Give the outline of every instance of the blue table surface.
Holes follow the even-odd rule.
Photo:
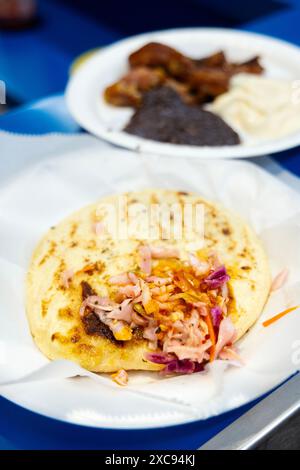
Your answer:
[[[68,424],[43,417],[17,406],[0,397],[0,449],[156,449],[195,449],[239,417],[254,404],[247,405],[231,412],[205,421],[186,425],[148,431],[114,431],[89,428]],[[63,94],[57,94],[21,107],[0,117],[0,129],[15,132],[38,134],[53,132],[73,133],[82,131],[68,113],[65,104]],[[287,2],[283,1],[269,12],[238,27],[272,35],[300,44],[300,4],[296,0]],[[300,176],[300,149],[296,148],[276,155],[274,158],[286,168]],[[107,27],[102,30],[109,42],[119,37],[117,33]],[[221,2],[214,0],[210,2],[201,1],[219,10],[218,22],[221,16],[220,9]],[[61,84],[66,80],[68,70],[64,69]],[[235,10],[229,14],[231,23]],[[60,52],[55,59],[61,60]],[[229,20],[223,22],[220,26],[224,26]]]

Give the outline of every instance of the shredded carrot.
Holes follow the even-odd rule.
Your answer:
[[[96,265],[96,263],[91,263],[93,264],[89,264],[84,267],[79,271],[80,273],[85,272],[91,271],[91,270],[95,269]]]
[[[212,345],[210,349],[210,362],[212,362],[213,361],[215,357],[216,347],[216,338],[210,313],[209,313],[205,316],[205,320],[207,325],[210,338]]]
[[[269,319],[264,322],[263,321],[263,326],[266,327],[270,325],[278,320],[287,314],[299,308],[300,306],[300,305],[299,305],[287,309],[281,312],[273,317]]]

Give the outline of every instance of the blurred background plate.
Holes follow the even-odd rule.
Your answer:
[[[229,60],[238,61],[244,61],[256,55],[260,56],[268,77],[295,80],[300,77],[300,48],[285,42],[265,36],[252,33],[227,29],[211,28],[188,28],[143,34],[119,42],[101,51],[94,53],[89,59],[84,62],[70,80],[66,92],[67,105],[73,117],[84,129],[99,137],[119,146],[147,153],[166,155],[174,157],[179,156],[202,158],[240,158],[264,155],[274,153],[294,147],[300,144],[300,131],[280,139],[253,144],[243,144],[232,146],[213,147],[189,146],[156,142],[137,137],[123,132],[123,128],[133,114],[133,110],[129,108],[116,108],[105,103],[103,96],[103,92],[106,87],[120,78],[127,70],[127,61],[129,54],[148,42],[153,41],[165,43],[178,49],[184,53],[193,57],[199,57],[208,55],[222,48],[228,56]]]

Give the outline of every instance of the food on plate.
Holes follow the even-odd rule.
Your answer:
[[[133,53],[129,57],[129,65],[133,68],[138,66],[155,67],[162,67],[168,75],[175,78],[183,80],[187,78],[189,73],[195,68],[194,60],[185,56],[173,48],[163,44],[154,42],[152,42],[145,45]]]
[[[248,140],[252,138],[263,140],[284,137],[295,132],[300,130],[300,100],[295,96],[295,90],[292,82],[284,80],[273,79],[245,74],[241,74],[232,78],[229,90],[220,96],[208,106],[209,110],[219,115],[241,135],[247,136]]]
[[[111,104],[118,106],[128,106],[137,107],[141,105],[143,93],[162,84],[165,80],[165,75],[162,69],[156,68],[136,67],[130,71],[116,83],[106,88],[105,93],[105,99]]]
[[[210,202],[195,194],[183,191],[161,190],[144,190],[107,197],[71,215],[50,229],[34,251],[27,278],[26,308],[32,336],[39,349],[50,359],[69,358],[89,370],[97,372],[116,372],[112,378],[121,385],[127,384],[127,370],[159,370],[166,375],[198,372],[208,363],[216,359],[240,361],[234,343],[246,333],[260,315],[269,293],[271,283],[267,258],[261,243],[250,227],[236,215],[215,203]],[[204,210],[204,240],[200,240],[199,227],[192,226],[179,237],[175,227],[178,211],[187,207],[196,209],[200,205]],[[121,212],[120,224],[128,223],[133,208],[139,210],[133,218],[129,236],[121,236],[112,231],[114,225],[108,215],[120,212],[120,197],[126,200],[125,210]],[[145,217],[153,205],[170,209],[171,230],[167,231],[166,218],[152,217],[150,225],[152,237],[145,236]]]
[[[127,106],[135,108],[136,112],[124,130],[129,133],[145,138],[157,141],[200,146],[235,145],[241,143],[238,135],[227,125],[211,113],[209,114],[202,109],[203,104],[211,101],[229,89],[231,77],[242,72],[246,72],[250,74],[260,74],[264,71],[257,56],[245,62],[235,63],[228,61],[223,51],[218,51],[207,57],[195,59],[186,56],[168,45],[150,42],[131,54],[128,59],[130,70],[115,83],[107,87],[104,92],[104,98],[110,104],[116,106]],[[161,104],[157,103],[159,98],[162,98]],[[178,123],[174,129],[174,122]]]
[[[148,139],[176,144],[189,145],[205,145],[209,146],[228,145],[235,145],[241,142],[238,135],[222,118],[198,106],[190,106],[184,102],[177,92],[168,86],[162,87],[153,89],[147,92],[144,96],[142,107],[138,108],[127,125],[124,130],[129,133]]]
[[[174,88],[180,89],[184,84],[187,101],[191,103],[202,103],[215,97],[228,90],[230,77],[241,72],[247,73],[260,74],[264,71],[257,56],[243,63],[233,63],[228,61],[223,51],[219,51],[207,57],[199,59],[194,59],[187,57],[171,47],[163,44],[153,42],[147,44],[129,56],[130,71],[117,82],[106,89],[104,95],[108,103],[118,106],[130,106],[137,107],[141,105],[144,92],[162,85],[172,83]]]

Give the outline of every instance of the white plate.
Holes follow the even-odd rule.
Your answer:
[[[233,146],[207,147],[187,146],[155,142],[131,135],[122,131],[133,112],[130,108],[117,108],[106,104],[103,98],[103,92],[106,87],[120,78],[128,69],[127,60],[129,54],[148,42],[153,41],[163,42],[178,49],[187,55],[198,57],[210,54],[217,50],[223,49],[231,60],[240,62],[259,54],[268,77],[296,80],[300,78],[300,49],[294,45],[269,37],[252,33],[226,29],[204,28],[191,28],[148,33],[123,40],[94,54],[71,78],[66,91],[67,104],[72,115],[83,128],[97,136],[119,146],[146,153],[160,154],[174,157],[179,156],[201,158],[238,158],[265,155],[285,150],[300,145],[300,131],[284,138],[259,143],[243,144]]]
[[[295,353],[299,350],[300,312],[292,313],[268,328],[262,328],[262,320],[270,317],[290,304],[299,304],[300,264],[299,235],[299,216],[300,198],[298,194],[257,166],[243,161],[221,161],[216,165],[201,161],[178,159],[170,166],[168,157],[142,155],[114,148],[88,136],[29,138],[2,135],[0,211],[0,383],[19,377],[49,362],[36,348],[29,333],[24,307],[24,276],[35,245],[48,228],[73,211],[107,194],[147,187],[175,188],[196,191],[212,200],[217,199],[240,214],[252,224],[265,242],[273,274],[288,265],[291,271],[288,284],[272,296],[256,326],[239,343],[240,351],[247,364],[241,369],[230,367],[222,373],[219,368],[225,364],[213,363],[218,368],[206,373],[158,380],[156,374],[139,372],[131,374],[129,386],[142,393],[144,389],[159,399],[153,400],[145,396],[130,394],[107,378],[103,384],[95,382],[90,378],[74,379],[59,378],[0,388],[2,395],[21,406],[50,417],[74,423],[105,428],[147,428],[181,424],[214,416],[242,405],[267,392],[297,370]],[[173,406],[174,400],[186,403],[188,407]]]

